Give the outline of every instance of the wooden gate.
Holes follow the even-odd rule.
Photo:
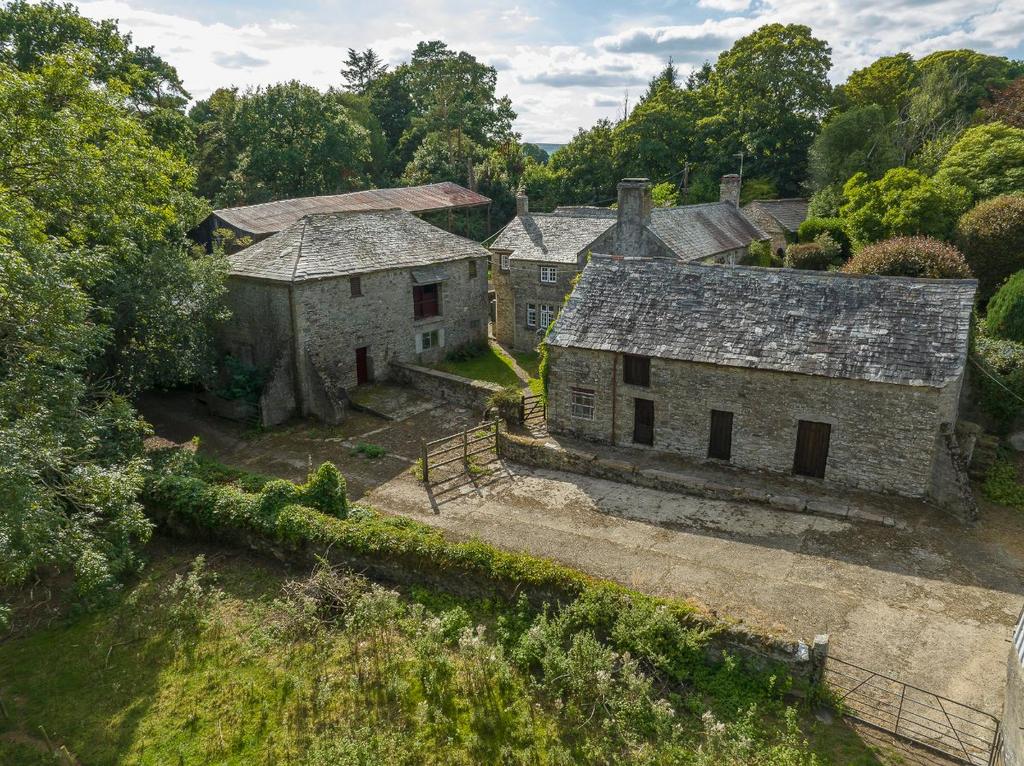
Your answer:
[[[468,470],[472,472],[474,466],[487,461],[478,457],[486,453],[490,456],[496,456],[500,420],[496,419],[435,440],[422,442],[420,459],[423,483],[429,484],[462,475]],[[448,471],[439,470],[449,465]]]

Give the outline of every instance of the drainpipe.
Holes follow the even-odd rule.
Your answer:
[[[613,353],[613,365],[611,387],[612,392],[611,415],[611,442],[612,446],[616,446],[616,425],[617,403],[617,385],[618,353]]]

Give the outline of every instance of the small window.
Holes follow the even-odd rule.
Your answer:
[[[433,330],[419,334],[418,339],[418,352],[425,351],[443,346],[443,331],[439,330]]]
[[[363,295],[361,285],[361,277],[357,276],[353,276],[349,278],[350,284],[350,289],[351,297],[359,297]]]
[[[543,283],[557,283],[557,270],[555,267],[545,266],[540,266],[540,281]]]
[[[649,387],[650,383],[650,358],[645,356],[641,356],[625,354],[623,364],[623,381],[627,384],[645,387]]]
[[[526,323],[527,327],[537,327],[537,308],[535,304],[529,303],[528,302],[526,310]]]
[[[586,420],[594,420],[596,397],[594,390],[574,388],[571,391],[571,414],[574,418]]]
[[[555,315],[555,309],[553,305],[545,304],[541,304],[540,309],[540,327],[546,328],[553,322]]]
[[[478,268],[476,260],[470,260],[468,263],[468,275],[470,279],[475,279],[478,275]]]
[[[470,330],[479,330],[481,326],[481,321],[478,319],[471,319],[470,322]]]
[[[440,285],[436,283],[421,286],[419,285],[413,287],[414,318],[419,319],[432,317],[440,315]]]
[[[510,258],[509,254],[500,254],[500,269],[506,272],[510,270]]]

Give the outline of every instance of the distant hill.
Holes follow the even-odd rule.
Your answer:
[[[530,142],[532,143],[545,151],[550,155],[560,148],[566,144],[552,143],[544,143]]]

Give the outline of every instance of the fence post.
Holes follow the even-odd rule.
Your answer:
[[[421,452],[422,478],[424,483],[429,483],[429,474],[428,451],[427,444],[425,439],[421,439]]]
[[[520,394],[519,409],[519,423],[522,424],[525,422],[525,415],[526,417],[525,408],[525,396]]]
[[[494,421],[494,446],[495,456],[500,458],[499,437],[499,426],[500,420],[496,418]]]
[[[468,462],[468,428],[462,432],[463,442],[463,454],[464,462]]]

